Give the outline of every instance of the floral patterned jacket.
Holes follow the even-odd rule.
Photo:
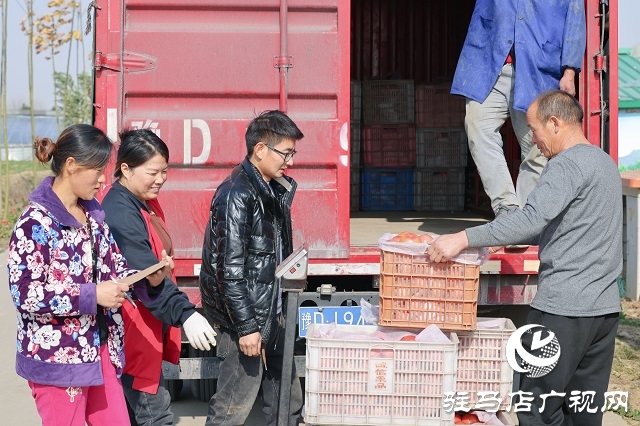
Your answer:
[[[124,328],[120,309],[107,309],[97,305],[96,283],[133,274],[136,270],[128,268],[125,258],[121,255],[104,219],[104,212],[96,200],[79,200],[80,205],[85,209],[95,245],[97,276],[94,280],[91,240],[87,227],[78,222],[66,209],[52,189],[53,177],[47,177],[29,196],[29,203],[16,223],[10,242],[8,256],[9,287],[17,312],[17,341],[16,372],[26,379],[36,383],[64,387],[102,385],[103,379],[99,352],[100,340],[96,311],[103,308],[108,330],[108,346],[110,358],[120,376],[124,364],[123,345]],[[149,298],[146,279],[134,285],[138,297]]]

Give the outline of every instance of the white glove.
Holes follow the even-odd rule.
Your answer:
[[[216,333],[205,317],[195,311],[183,324],[183,328],[190,344],[193,348],[205,351],[211,350],[211,346],[216,347],[216,341],[215,339]]]

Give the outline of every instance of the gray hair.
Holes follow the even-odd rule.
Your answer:
[[[570,124],[574,124],[581,125],[583,118],[583,110],[577,99],[573,96],[561,90],[549,90],[538,96],[534,102],[537,102],[537,117],[542,123],[546,123],[552,115]]]

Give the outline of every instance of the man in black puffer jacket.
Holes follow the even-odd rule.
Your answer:
[[[286,168],[292,165],[296,141],[303,138],[303,134],[289,117],[279,111],[266,111],[251,121],[246,133],[247,156],[218,187],[211,203],[209,220],[205,231],[200,279],[200,287],[205,315],[218,331],[217,355],[221,360],[217,391],[209,403],[206,425],[235,426],[244,424],[260,391],[262,392],[263,409],[269,426],[276,424],[282,364],[283,334],[282,292],[275,278],[276,265],[292,252],[292,231],[290,209],[296,187],[295,181],[284,174]],[[295,369],[291,379],[291,405],[290,426],[298,425],[302,405],[302,391]]]

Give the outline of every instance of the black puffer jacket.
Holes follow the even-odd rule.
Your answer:
[[[246,157],[219,186],[211,203],[209,220],[205,231],[200,279],[200,287],[204,312],[212,323],[236,332],[240,337],[259,331],[265,345],[269,340],[274,328],[278,296],[278,287],[275,281],[275,270],[280,250],[284,259],[292,252],[292,233],[290,209],[296,187],[295,181],[289,177],[267,183],[258,171]]]

